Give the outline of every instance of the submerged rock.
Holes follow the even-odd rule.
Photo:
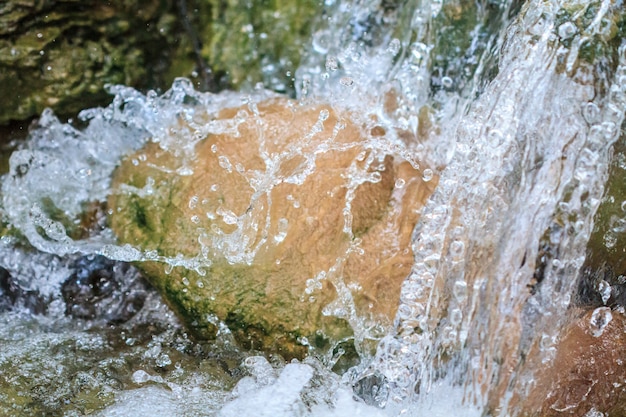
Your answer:
[[[115,173],[109,203],[110,225],[120,240],[145,252],[141,268],[198,337],[211,338],[216,331],[217,319],[225,322],[237,339],[247,347],[280,353],[287,358],[302,357],[311,349],[325,348],[354,337],[361,341],[381,335],[396,314],[401,284],[412,268],[411,234],[418,218],[418,211],[435,186],[436,180],[423,181],[421,172],[401,156],[402,142],[371,118],[356,124],[357,116],[325,105],[303,105],[279,97],[261,103],[223,110],[216,114],[204,114],[170,128],[167,141],[175,141],[190,131],[202,132],[202,126],[212,126],[217,133],[201,135],[192,150],[180,145],[169,150],[167,143],[152,143],[125,160]]]
[[[523,403],[521,415],[536,416],[584,416],[597,415],[622,416],[626,410],[626,386],[624,382],[626,375],[626,353],[624,349],[626,342],[626,334],[624,330],[626,318],[623,312],[601,307],[594,310],[579,313],[563,331],[551,366],[535,364],[537,371],[532,381],[528,383],[526,397],[520,399]]]

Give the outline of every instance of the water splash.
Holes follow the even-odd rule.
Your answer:
[[[619,62],[615,72],[599,73],[575,49],[565,49],[557,36],[556,18],[564,6],[559,3],[528,3],[522,11],[518,23],[511,26],[500,58],[499,73],[462,119],[454,138],[454,154],[442,175],[437,190],[424,209],[415,240],[416,261],[411,276],[405,281],[397,321],[397,334],[381,345],[375,366],[391,380],[396,401],[431,391],[441,378],[470,388],[467,399],[485,408],[489,401],[507,411],[505,391],[519,392],[532,379],[532,370],[523,369],[522,358],[533,354],[549,361],[576,287],[596,209],[602,196],[612,144],[617,140],[624,113],[624,92],[620,74],[625,63],[625,45],[618,50]],[[529,291],[537,265],[539,245],[548,232],[551,253],[535,290]],[[594,37],[596,19],[585,30]],[[562,64],[563,60],[577,62],[577,67]],[[587,113],[592,104],[594,109],[592,121]]]
[[[595,2],[594,15],[578,13],[589,8],[582,3],[562,2],[529,1],[514,21],[515,2],[502,2],[492,8],[455,8],[455,2],[404,1],[395,6],[380,1],[326,2],[329,18],[319,23],[297,76],[297,90],[303,102],[323,99],[357,111],[365,109],[410,144],[392,149],[409,161],[428,161],[423,180],[439,175],[439,187],[424,210],[414,236],[415,265],[403,288],[394,331],[382,341],[370,366],[351,370],[341,386],[367,383],[372,404],[386,407],[385,415],[453,407],[477,416],[490,409],[514,412],[513,399],[532,381],[532,369],[526,369],[520,358],[534,356],[539,363],[549,364],[577,284],[594,215],[602,195],[611,148],[622,126],[625,104],[626,47],[620,46],[615,64],[595,68],[586,55],[585,45],[608,37],[616,5],[607,1]],[[181,157],[182,163],[172,171],[178,175],[189,175],[194,145],[209,133],[236,131],[238,118],[254,117],[254,104],[272,94],[258,90],[245,100],[251,108],[232,120],[208,122],[193,109],[203,107],[203,114],[243,104],[239,94],[207,95],[194,92],[186,81],[180,79],[165,96],[143,95],[125,87],[113,87],[114,103],[105,109],[86,110],[81,117],[90,123],[84,131],[60,123],[47,111],[29,143],[11,157],[11,172],[3,180],[3,204],[7,220],[41,251],[63,255],[69,253],[97,253],[119,260],[157,260],[202,271],[204,256],[191,259],[163,257],[128,246],[117,246],[107,230],[85,239],[74,239],[71,230],[86,203],[104,200],[112,171],[122,156],[142,147],[150,137],[163,148]],[[251,409],[274,392],[287,392],[291,402],[278,404],[284,414],[330,413],[319,401],[308,410],[300,396],[314,391],[313,365],[294,364],[284,374],[262,382],[259,371],[247,397],[222,409]],[[347,391],[339,389],[336,398],[322,397],[339,409],[356,407],[374,415],[380,411],[346,399]],[[458,16],[472,16],[462,21],[468,43],[445,49]],[[612,318],[610,309],[602,307],[595,311],[590,324],[599,337]],[[241,221],[234,213],[223,210],[205,216],[218,216],[228,225]],[[281,243],[290,225],[281,221],[271,239]],[[312,294],[328,276],[320,273],[306,284]],[[231,252],[240,255],[241,235],[233,238]],[[223,157],[220,167],[237,173],[238,167]],[[189,208],[202,206],[201,197],[189,200]],[[151,194],[153,183],[133,192]],[[549,248],[542,261],[539,254],[544,246]],[[142,391],[151,399],[163,395]],[[138,382],[146,382],[145,375],[137,374]],[[506,34],[492,29],[506,27]]]

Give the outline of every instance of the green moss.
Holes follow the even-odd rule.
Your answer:
[[[260,2],[250,2],[246,0],[206,0],[197,2],[200,11],[198,28],[202,45],[201,54],[215,73],[225,75],[234,88],[251,87],[262,81],[267,87],[282,92],[293,92],[293,76],[299,64],[302,47],[311,37],[311,23],[321,11],[320,2],[316,0],[271,0]]]

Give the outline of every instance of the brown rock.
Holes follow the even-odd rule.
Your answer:
[[[225,109],[217,115],[195,115],[198,126],[225,123],[225,132],[204,136],[187,155],[162,149],[167,145],[152,143],[125,161],[117,171],[113,183],[117,191],[110,199],[110,224],[120,241],[170,259],[180,256],[203,266],[196,271],[177,266],[167,274],[163,263],[149,261],[140,265],[197,336],[210,337],[215,331],[214,316],[225,322],[241,342],[250,347],[279,352],[288,357],[302,357],[307,351],[307,341],[314,348],[323,348],[351,337],[354,329],[370,328],[369,333],[356,335],[359,339],[378,336],[391,323],[398,305],[400,286],[412,267],[411,234],[418,218],[417,210],[431,193],[436,182],[423,183],[420,171],[390,151],[385,130],[373,121],[324,105],[302,105],[277,97],[258,104],[258,116],[248,107]],[[191,126],[182,122],[170,130],[170,140]],[[175,174],[187,170],[191,175]],[[359,125],[355,120],[368,120]]]
[[[597,309],[580,313],[564,331],[556,348],[554,362],[547,364],[534,364],[535,373],[533,380],[528,383],[528,395],[524,398],[518,398],[523,416],[584,416],[592,410],[608,413],[609,417],[626,415],[626,321],[624,314],[617,311],[612,311],[606,306]]]

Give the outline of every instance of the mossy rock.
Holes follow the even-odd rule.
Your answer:
[[[322,10],[320,2],[316,0],[275,0],[259,2],[252,2],[245,0],[196,0],[189,3],[187,14],[194,33],[189,37],[183,39],[184,47],[179,49],[169,73],[171,77],[188,76],[193,72],[198,73],[203,69],[198,67],[198,57],[205,62],[217,84],[227,84],[235,88],[250,88],[261,82],[268,88],[280,92],[294,92],[293,83],[295,72],[298,67],[303,46],[308,43],[311,35],[312,23]],[[194,48],[194,37],[197,44]]]
[[[313,18],[321,11],[317,0],[297,1],[292,0],[263,2],[200,0],[186,2],[174,0],[158,1],[115,0],[109,2],[66,0],[24,2],[10,1],[0,5],[0,93],[4,97],[0,107],[0,125],[37,116],[48,106],[63,117],[72,117],[82,109],[106,104],[111,99],[103,87],[107,84],[123,84],[140,89],[164,89],[178,76],[193,76],[198,88],[217,90],[227,87],[252,87],[259,81],[278,91],[293,91],[293,75],[299,63],[302,45],[309,37]]]
[[[399,300],[400,286],[412,268],[411,234],[418,218],[417,210],[431,193],[437,179],[423,182],[421,172],[383,146],[386,131],[372,118],[365,118],[325,105],[302,105],[280,97],[256,104],[223,110],[216,114],[196,114],[192,123],[197,130],[185,121],[170,128],[168,142],[184,131],[194,137],[203,126],[222,126],[222,133],[203,134],[191,152],[182,152],[180,144],[170,152],[165,142],[151,143],[122,163],[113,177],[113,192],[109,200],[110,225],[121,243],[133,245],[155,260],[139,264],[196,336],[207,339],[215,335],[217,319],[225,322],[243,346],[282,354],[285,358],[302,357],[311,349],[326,350],[354,336],[354,329],[370,329],[370,334],[356,334],[359,340],[383,334],[393,319]]]
[[[5,124],[12,120],[24,120],[39,114],[47,107],[53,108],[58,114],[73,115],[86,107],[102,105],[111,99],[104,89],[104,84],[125,84],[143,88],[151,84],[156,84],[160,67],[167,62],[167,37],[172,35],[174,16],[170,13],[173,2],[157,1],[138,2],[131,0],[117,0],[104,3],[95,1],[58,0],[25,2],[9,1],[0,7],[0,93],[4,98],[0,107],[0,124]]]
[[[614,155],[606,185],[605,194],[599,207],[594,217],[594,228],[589,240],[584,268],[585,278],[581,284],[580,295],[582,303],[597,305],[602,305],[601,282],[604,281],[612,287],[610,297],[604,301],[610,305],[616,304],[621,305],[626,305],[626,181],[626,141],[622,137],[614,146]]]

